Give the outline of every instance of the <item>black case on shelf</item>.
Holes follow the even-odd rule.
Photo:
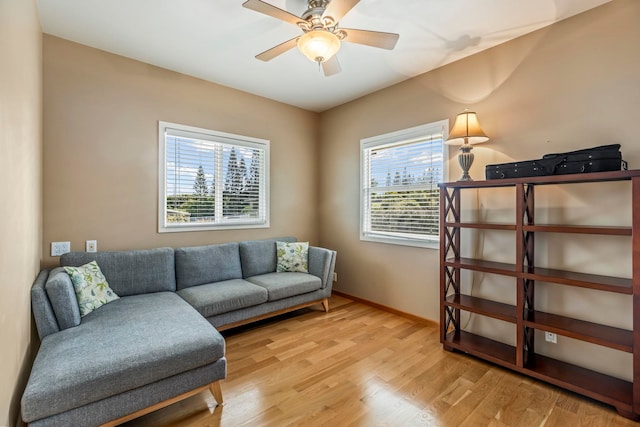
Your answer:
[[[627,169],[626,164],[622,159],[620,144],[612,144],[563,153],[546,154],[541,159],[490,165],[486,165],[485,172],[486,179],[500,179],[539,176],[583,173],[613,171]]]

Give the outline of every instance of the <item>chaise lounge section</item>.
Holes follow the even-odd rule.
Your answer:
[[[33,308],[41,343],[22,401],[22,417],[30,426],[88,426],[104,424],[197,389],[211,388],[220,403],[221,397],[217,381],[226,377],[225,343],[223,337],[187,303],[175,293],[174,254],[170,247],[152,250],[93,254],[110,286],[120,297],[81,318],[71,280],[62,268],[54,269],[45,280],[46,273],[40,274],[32,289]]]

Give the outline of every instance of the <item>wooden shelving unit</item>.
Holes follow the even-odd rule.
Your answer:
[[[623,416],[636,420],[640,419],[640,170],[466,182],[440,183],[440,208],[441,300],[440,309],[441,341],[445,349],[461,351],[611,405]],[[534,220],[535,188],[541,185],[606,182],[631,181],[632,223],[629,227],[558,224],[536,224]],[[632,242],[632,279],[545,268],[535,265],[534,250],[536,233],[558,233],[630,237]],[[535,310],[534,288],[537,281],[628,295],[633,299],[633,330],[626,330]],[[534,330],[542,330],[597,345],[633,354],[633,381],[626,381],[535,353]],[[461,221],[461,191],[470,188],[494,188],[515,187],[516,224],[503,224]],[[515,251],[517,261],[513,264],[461,257],[461,229],[514,231],[516,239]],[[515,278],[517,287],[517,296],[514,306],[461,293],[461,270],[467,270],[495,274]],[[461,312],[471,313],[514,324],[516,328],[516,347],[512,346],[463,330],[461,324]]]

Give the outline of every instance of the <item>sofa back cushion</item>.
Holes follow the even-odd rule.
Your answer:
[[[239,243],[240,255],[242,266],[242,274],[244,278],[250,277],[262,274],[271,273],[276,271],[277,260],[276,241],[289,242],[295,242],[297,238],[291,237],[284,237],[282,238],[246,241]]]
[[[175,273],[174,250],[170,248],[157,248],[157,249],[114,252],[99,252],[95,253],[81,252],[73,252],[62,255],[60,259],[60,265],[79,267],[92,261],[96,261],[112,290],[120,297],[154,292],[171,291],[175,292],[176,288]]]
[[[41,270],[35,280],[31,289],[31,306],[40,340],[44,339],[47,336],[60,331],[56,317],[46,292],[45,287],[49,274],[49,270]]]
[[[238,242],[204,246],[177,248],[175,254],[176,285],[178,290],[194,286],[227,280],[242,278],[242,271],[240,262],[239,247]]]
[[[50,302],[56,317],[60,330],[71,328],[79,325],[81,321],[81,316],[77,299],[73,285],[69,276],[61,266],[51,271],[45,285],[45,289]]]

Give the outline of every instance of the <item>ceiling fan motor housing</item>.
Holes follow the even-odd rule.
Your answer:
[[[308,9],[303,13],[301,17],[305,22],[300,26],[304,31],[308,31],[326,28],[333,27],[337,24],[333,18],[329,17],[323,17],[327,6],[330,2],[330,0],[308,0]]]
[[[308,0],[308,9],[303,13],[302,18],[305,19],[310,16],[314,15],[322,15],[330,1],[331,0]]]

